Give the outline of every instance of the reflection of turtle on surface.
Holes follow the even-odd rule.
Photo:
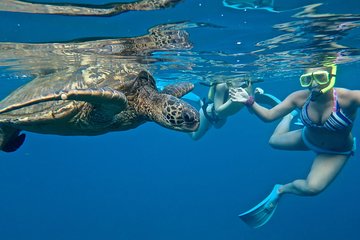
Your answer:
[[[81,68],[73,72],[58,72],[39,77],[16,90],[0,102],[0,150],[11,152],[17,150],[22,144],[25,138],[25,134],[20,134],[20,130],[46,134],[69,135],[98,135],[113,131],[120,131],[134,128],[148,121],[153,121],[167,128],[188,132],[196,131],[199,124],[199,114],[191,105],[178,98],[191,91],[194,86],[190,83],[179,83],[165,87],[161,92],[157,90],[154,79],[148,72],[122,65],[106,69],[96,66],[89,66]]]
[[[132,2],[125,3],[121,2],[115,2],[101,5],[89,4],[73,3],[75,4],[67,3],[39,3],[22,0],[0,0],[0,11],[21,12],[25,13],[48,14],[73,15],[74,16],[109,16],[119,14],[130,11],[148,11],[153,10],[162,9],[174,6],[182,0],[140,0]]]

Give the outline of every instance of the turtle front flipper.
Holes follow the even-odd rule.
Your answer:
[[[160,92],[162,93],[171,95],[179,98],[185,95],[190,92],[194,89],[194,84],[187,82],[181,82],[179,83],[171,84],[164,87],[164,89]]]
[[[0,150],[4,151],[5,152],[13,152],[17,150],[23,143],[25,140],[26,135],[24,134],[19,134],[20,130],[11,127],[5,126],[1,126],[0,129]]]
[[[80,101],[88,102],[95,105],[111,104],[114,108],[114,112],[119,112],[127,106],[127,99],[125,95],[121,92],[110,88],[104,88],[92,89],[79,89],[63,90],[50,94],[29,100],[29,101],[13,104],[0,110],[0,114],[12,111],[40,103],[51,101],[67,100]]]

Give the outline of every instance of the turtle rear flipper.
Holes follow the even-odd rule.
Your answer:
[[[160,92],[162,93],[171,95],[179,98],[185,95],[190,92],[194,89],[194,84],[187,82],[181,82],[179,83],[171,84],[164,87],[164,89]]]
[[[110,88],[101,88],[97,89],[79,89],[63,90],[50,94],[29,100],[30,101],[22,102],[10,105],[0,110],[0,114],[5,113],[26,107],[36,104],[46,102],[53,101],[66,100],[81,101],[88,102],[95,105],[110,104],[114,106],[114,112],[119,112],[127,106],[127,99],[125,95],[121,92]]]
[[[20,132],[21,131],[14,128],[5,126],[1,126],[0,129],[0,150],[4,151],[5,152],[13,152],[15,151],[24,143],[26,135],[24,134],[19,134]]]

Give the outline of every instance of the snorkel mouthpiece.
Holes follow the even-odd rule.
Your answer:
[[[336,79],[337,66],[336,65],[332,65],[331,68],[332,68],[331,71],[329,85],[319,91],[323,94],[327,92],[334,87]]]

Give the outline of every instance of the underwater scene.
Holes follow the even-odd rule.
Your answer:
[[[356,0],[292,0],[123,0],[0,0],[0,240],[99,240],[172,240],[197,239],[216,240],[341,239],[354,240],[360,238],[356,228],[360,226],[359,154],[356,150],[360,126],[356,113],[360,105],[360,2]]]

